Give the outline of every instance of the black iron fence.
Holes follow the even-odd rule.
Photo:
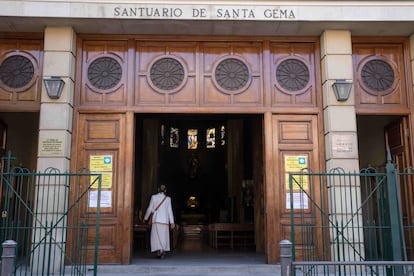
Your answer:
[[[291,223],[292,261],[293,272],[297,275],[414,275],[413,270],[414,213],[413,188],[414,171],[410,169],[399,172],[394,164],[388,163],[386,167],[381,171],[371,168],[365,169],[357,173],[347,173],[340,169],[334,169],[327,173],[314,173],[304,170],[302,172],[289,174],[290,211]]]
[[[10,166],[11,157],[4,162],[0,176],[0,206],[1,210],[0,243],[7,241],[16,241],[16,257],[13,271],[14,275],[86,275],[86,264],[87,257],[94,260],[93,266],[96,273],[97,265],[97,250],[99,235],[96,235],[94,243],[88,240],[88,230],[93,228],[95,233],[99,233],[101,174],[92,174],[84,170],[77,173],[61,173],[58,169],[49,168],[44,173],[32,172],[25,168]],[[88,212],[90,187],[97,187],[97,205],[92,212]]]

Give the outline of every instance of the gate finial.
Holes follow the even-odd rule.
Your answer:
[[[387,163],[391,163],[392,159],[391,157],[391,153],[388,144],[387,147]]]
[[[7,156],[1,157],[1,160],[5,160],[6,162],[4,169],[3,167],[4,171],[5,171],[9,172],[11,167],[11,161],[17,159],[14,157],[12,157],[11,152],[9,149]]]

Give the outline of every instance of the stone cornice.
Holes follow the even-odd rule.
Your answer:
[[[117,19],[148,19],[205,20],[282,21],[346,21],[363,21],[370,22],[383,21],[410,22],[414,21],[414,1],[257,1],[216,1],[212,2],[178,1],[98,1],[91,0],[87,1],[63,1],[59,0],[49,1],[40,0],[32,1],[8,1],[0,0],[0,16],[23,17],[64,18],[86,18]]]

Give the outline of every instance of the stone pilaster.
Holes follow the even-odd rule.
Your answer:
[[[55,76],[61,77],[65,83],[61,97],[57,99],[49,99],[43,82],[41,99],[38,148],[37,171],[43,172],[47,169],[52,172],[49,168],[54,168],[56,172],[66,173],[70,171],[70,160],[72,125],[73,107],[74,77],[76,41],[75,33],[71,27],[49,27],[45,29],[44,46],[43,80]],[[49,273],[58,273],[65,256],[61,253],[65,251],[66,243],[66,219],[62,219],[67,211],[68,207],[69,190],[66,184],[68,178],[55,176],[47,177],[40,176],[37,181],[34,209],[36,219],[34,220],[32,238],[34,247],[31,262],[31,269],[34,274],[41,272],[44,261],[48,261]],[[41,240],[47,232],[47,240]]]
[[[322,74],[324,117],[324,121],[326,148],[326,163],[328,172],[331,168],[342,167],[347,171],[359,171],[358,160],[356,116],[354,102],[354,92],[352,89],[349,99],[343,102],[337,101],[333,91],[332,84],[338,79],[353,80],[352,51],[351,35],[349,31],[325,31],[321,37],[321,58]]]
[[[357,136],[357,130],[354,92],[352,89],[349,99],[345,101],[338,101],[335,96],[333,90],[332,85],[337,79],[353,81],[352,48],[351,34],[349,31],[327,30],[321,35],[321,60],[322,72],[324,123],[326,151],[326,167],[328,172],[335,168],[342,168],[344,172],[359,172]],[[339,237],[339,243],[335,231],[331,231],[332,253],[332,260],[343,261],[353,261],[352,256],[347,256],[336,252],[353,252],[355,246],[359,253],[364,256],[361,213],[353,217],[353,212],[360,212],[357,207],[361,205],[360,188],[360,184],[357,178],[352,178],[352,181],[345,177],[341,179],[334,177],[329,178],[329,204],[330,221],[339,225],[356,225],[355,222],[350,224],[348,220],[356,220],[361,228],[348,229],[344,234],[348,233],[346,237]],[[354,243],[354,247],[342,242],[344,240],[348,240]],[[338,205],[337,203],[345,199],[350,204]]]
[[[44,53],[43,80],[54,76],[59,76],[64,80],[65,84],[61,97],[58,99],[50,99],[43,84],[42,91],[39,130],[38,160],[37,171],[43,171],[50,166],[58,169],[62,172],[69,171],[70,162],[70,153],[72,126],[74,83],[76,43],[76,37],[72,27],[50,27],[45,29]]]

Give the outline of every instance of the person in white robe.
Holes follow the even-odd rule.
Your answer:
[[[150,239],[151,252],[157,252],[157,256],[164,260],[166,252],[170,251],[170,228],[172,231],[175,227],[174,218],[172,208],[171,198],[165,194],[166,192],[166,185],[161,185],[158,190],[159,192],[151,196],[150,202],[143,219],[145,223],[153,213],[152,220]]]

